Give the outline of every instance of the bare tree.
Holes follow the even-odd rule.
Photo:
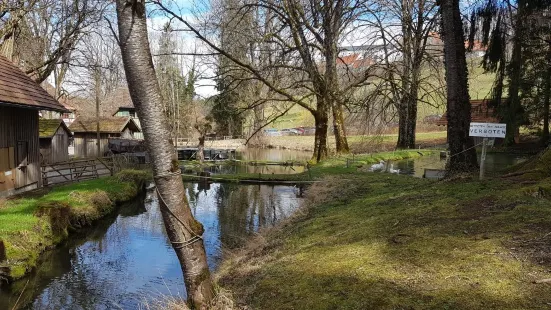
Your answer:
[[[343,111],[348,93],[364,84],[368,77],[370,70],[345,70],[348,74],[348,79],[343,79],[339,74],[341,65],[346,67],[346,63],[339,60],[339,43],[350,28],[356,27],[352,24],[362,14],[359,1],[337,0],[324,2],[287,0],[283,1],[259,0],[239,4],[234,10],[244,12],[257,9],[257,13],[271,20],[274,24],[271,31],[262,37],[269,45],[261,44],[257,46],[271,46],[274,50],[274,62],[268,63],[265,67],[245,61],[239,56],[218,44],[216,38],[212,38],[207,34],[184,18],[164,2],[154,1],[160,9],[164,10],[168,16],[181,22],[212,49],[248,73],[241,80],[254,79],[262,83],[272,92],[273,100],[295,104],[307,110],[313,115],[316,125],[315,148],[313,159],[319,161],[328,155],[327,139],[329,114],[333,113],[337,152],[348,152],[348,145],[344,128]]]
[[[6,35],[13,38],[12,56],[20,65],[29,74],[38,82],[42,82],[46,80],[58,65],[68,61],[69,56],[83,34],[88,31],[90,27],[99,21],[108,2],[97,0],[80,0],[76,1],[64,0],[32,0],[15,14],[9,14],[14,17],[5,22],[10,25],[4,38],[6,40]]]
[[[197,309],[205,309],[214,296],[214,291],[202,238],[204,228],[193,216],[188,204],[180,174],[180,170],[168,127],[165,121],[162,109],[162,99],[152,60],[148,39],[145,0],[116,0],[120,46],[128,85],[133,102],[140,115],[147,148],[152,160],[152,166],[163,218],[168,235],[183,269],[185,282],[190,304]]]

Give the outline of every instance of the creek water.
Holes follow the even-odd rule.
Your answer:
[[[118,214],[101,221],[95,226],[78,235],[73,235],[66,244],[45,253],[37,270],[28,277],[0,290],[0,309],[12,309],[20,296],[17,308],[26,309],[137,309],[145,303],[151,302],[160,296],[185,297],[182,273],[179,263],[166,235],[155,194],[149,190],[145,195],[120,207]],[[210,268],[217,268],[224,249],[242,245],[246,238],[263,227],[270,226],[287,217],[299,206],[300,200],[294,187],[282,186],[225,184],[216,183],[202,186],[196,183],[187,183],[186,189],[192,212],[205,227],[204,240]]]

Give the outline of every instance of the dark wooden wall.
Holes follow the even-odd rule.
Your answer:
[[[38,110],[5,106],[0,106],[0,149],[6,149],[13,148],[13,158],[2,158],[1,161],[14,161],[14,168],[10,175],[7,175],[6,171],[0,171],[0,179],[4,180],[4,187],[0,186],[0,196],[5,196],[9,193],[19,192],[40,187],[41,183],[40,168],[40,160],[38,130]],[[2,152],[0,156],[6,156],[7,152]],[[26,157],[23,153],[26,148]],[[10,186],[10,181],[14,182]],[[12,189],[7,187],[14,187]]]

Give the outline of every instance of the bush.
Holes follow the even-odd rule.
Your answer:
[[[140,184],[146,181],[148,181],[152,180],[152,176],[150,172],[145,170],[141,170],[125,169],[115,174],[115,176],[119,181],[124,182],[133,182],[137,184]]]

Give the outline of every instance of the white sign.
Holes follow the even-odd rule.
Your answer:
[[[500,138],[504,138],[506,134],[506,124],[496,123],[479,123],[472,122],[470,125],[470,131],[469,136],[478,137]]]

